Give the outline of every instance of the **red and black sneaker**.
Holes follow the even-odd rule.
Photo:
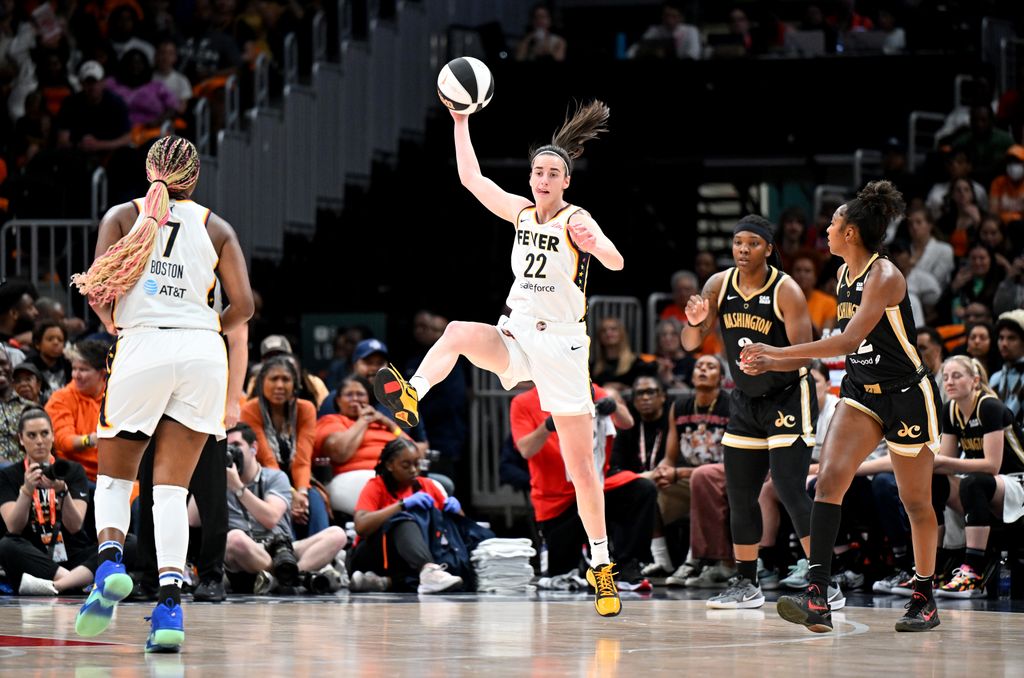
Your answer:
[[[404,428],[414,428],[418,423],[418,394],[401,375],[394,366],[390,364],[377,372],[374,379],[374,392],[377,399],[392,411],[397,422]]]
[[[907,610],[905,614],[895,625],[895,631],[900,632],[921,632],[930,630],[941,624],[934,598],[928,597],[918,592],[914,592],[909,603],[905,606]]]
[[[804,593],[793,595],[784,595],[779,598],[777,604],[777,611],[782,618],[792,623],[804,625],[813,632],[820,633],[825,633],[833,630],[830,608],[826,596],[817,586],[811,584]]]

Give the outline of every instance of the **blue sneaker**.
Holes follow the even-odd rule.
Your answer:
[[[183,614],[181,606],[170,599],[157,604],[151,616],[145,619],[151,622],[151,630],[144,650],[149,653],[168,653],[179,652],[184,641]]]
[[[79,610],[76,620],[75,629],[79,636],[92,637],[104,632],[111,622],[117,604],[131,593],[134,584],[122,563],[113,561],[104,561],[97,569],[92,590],[86,601]]]

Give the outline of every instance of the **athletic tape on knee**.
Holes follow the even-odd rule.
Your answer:
[[[94,495],[94,509],[97,534],[108,528],[118,529],[122,534],[127,534],[130,526],[131,510],[130,502],[134,482],[99,474]]]
[[[188,517],[186,501],[187,489],[182,487],[169,485],[155,485],[153,489],[153,508],[154,536],[158,568],[172,568],[183,571],[187,554],[189,531]]]

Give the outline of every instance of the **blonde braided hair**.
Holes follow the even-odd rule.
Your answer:
[[[199,174],[199,155],[195,146],[188,140],[177,136],[168,136],[160,139],[149,149],[146,161],[146,178],[151,182],[144,201],[141,224],[116,242],[94,261],[87,272],[73,275],[70,282],[93,303],[108,305],[132,288],[142,275],[156,243],[157,229],[165,224],[169,217],[169,196],[187,196],[196,185]]]

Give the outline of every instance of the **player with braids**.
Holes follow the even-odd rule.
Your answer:
[[[93,262],[87,273],[72,275],[72,282],[93,302],[104,305],[111,304],[135,284],[142,275],[157,238],[157,229],[166,224],[170,214],[169,209],[170,193],[189,196],[194,189],[199,175],[199,157],[196,147],[183,137],[163,137],[152,147],[146,158],[146,175],[151,184],[145,198],[142,213],[145,217],[140,227],[121,238]]]
[[[95,515],[100,561],[91,593],[77,615],[76,632],[92,637],[107,629],[116,606],[134,587],[121,561],[124,541],[130,522],[130,497],[143,453],[151,436],[156,436],[153,469],[153,519],[160,584],[159,601],[152,615],[146,651],[179,651],[184,639],[180,593],[188,541],[187,486],[208,436],[225,437],[229,367],[222,334],[243,331],[254,305],[243,254],[231,225],[189,199],[199,178],[199,158],[195,146],[186,139],[172,136],[158,139],[147,154],[146,171],[150,186],[145,197],[111,208],[100,223],[95,261],[88,271],[73,280],[116,340],[108,356],[108,385],[100,411]],[[231,303],[220,312],[216,311],[218,283]],[[230,381],[241,389],[242,371],[232,364]]]
[[[470,322],[451,322],[408,382],[391,366],[382,369],[375,378],[375,393],[403,425],[412,426],[418,422],[418,401],[448,375],[461,354],[475,365],[498,375],[506,390],[530,379],[537,385],[542,409],[551,414],[566,467],[575,487],[579,515],[590,540],[591,566],[586,575],[596,591],[595,607],[602,616],[617,615],[621,607],[608,548],[602,480],[597,473],[593,451],[594,406],[589,377],[589,342],[586,329],[586,281],[591,257],[613,271],[623,268],[623,257],[588,212],[565,201],[563,196],[571,181],[574,160],[581,156],[584,143],[607,131],[608,107],[596,100],[572,110],[549,144],[531,150],[529,182],[533,200],[507,192],[483,175],[469,136],[468,116],[453,114],[456,155],[460,181],[486,208],[515,227],[511,261],[515,279],[507,299],[507,310],[496,326]],[[549,435],[542,425],[536,434]]]
[[[804,594],[780,597],[777,608],[781,617],[820,633],[833,630],[826,590],[830,580],[832,552],[839,528],[842,500],[859,466],[883,437],[887,441],[901,499],[910,521],[917,572],[906,614],[895,624],[896,631],[926,631],[940,624],[932,589],[936,554],[937,524],[931,501],[932,473],[940,442],[938,414],[941,408],[936,387],[906,330],[914,327],[906,280],[897,267],[879,254],[889,222],[903,215],[905,205],[901,193],[888,181],[870,182],[855,198],[837,209],[827,230],[830,251],[845,260],[838,273],[838,325],[842,334],[785,348],[752,343],[741,351],[741,368],[747,375],[777,370],[789,359],[846,355],[846,374],[841,387],[840,399],[821,450],[821,464],[811,518],[809,587]]]

